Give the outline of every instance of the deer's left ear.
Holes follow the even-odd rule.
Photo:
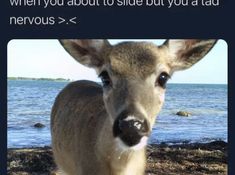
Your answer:
[[[187,69],[200,60],[212,49],[215,44],[217,40],[201,40],[193,39],[190,39],[186,40],[167,40],[163,45],[167,50],[169,57],[169,63],[170,67],[174,70],[180,70]]]
[[[94,68],[98,68],[102,66],[104,63],[104,58],[99,55],[106,49],[111,46],[107,40],[91,39],[83,39],[85,40],[79,39],[61,39],[63,40],[59,40],[62,45],[69,54],[76,60],[80,63],[86,66]]]

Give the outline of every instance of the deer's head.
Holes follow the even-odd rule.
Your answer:
[[[94,68],[102,81],[103,87],[103,98],[106,109],[113,125],[113,136],[126,146],[136,149],[141,148],[146,145],[147,140],[155,121],[155,119],[163,104],[166,86],[167,81],[175,71],[189,68],[205,56],[215,44],[217,40],[197,40],[191,39],[189,40],[167,40],[163,45],[159,46],[146,42],[124,42],[113,46],[106,40],[60,40],[63,46],[78,62],[86,66]]]

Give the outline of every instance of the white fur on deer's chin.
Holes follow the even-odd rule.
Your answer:
[[[137,151],[142,149],[146,146],[147,146],[148,137],[147,136],[143,136],[140,140],[140,141],[139,143],[135,145],[130,147],[128,146],[124,143],[123,142],[120,138],[116,138],[116,143],[117,141],[118,146],[121,150],[125,151],[131,149],[129,150]]]

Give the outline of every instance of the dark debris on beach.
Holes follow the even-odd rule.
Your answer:
[[[222,141],[216,141],[211,143],[201,144],[197,143],[193,144],[173,145],[171,146],[163,144],[159,145],[152,145],[148,146],[147,151],[147,164],[146,175],[218,175],[227,175],[227,143]],[[8,169],[8,175],[52,175],[56,167],[52,155],[52,151],[50,147],[44,147],[41,148],[8,149],[8,163],[7,161]]]

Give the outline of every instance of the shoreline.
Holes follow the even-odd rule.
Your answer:
[[[148,145],[147,150],[147,164],[146,175],[188,175],[192,174],[197,175],[206,175],[213,174],[226,175],[227,173],[228,155],[227,151],[228,143],[221,141],[215,141],[208,143],[194,143],[190,144],[170,145],[165,144],[155,145]],[[9,148],[7,158],[7,165],[8,175],[50,175],[56,167],[53,160],[51,147],[44,147],[20,148]]]

